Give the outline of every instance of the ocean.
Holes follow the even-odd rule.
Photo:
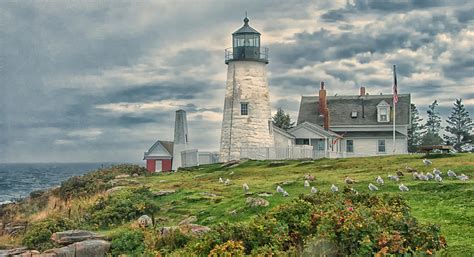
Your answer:
[[[71,177],[84,174],[90,171],[103,167],[111,166],[113,163],[56,163],[20,164],[0,164],[0,204],[16,199],[27,196],[32,192],[38,190],[45,189],[56,186]]]

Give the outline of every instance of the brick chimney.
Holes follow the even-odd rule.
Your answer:
[[[365,87],[361,86],[363,87],[360,87],[360,96],[365,96],[366,94]]]
[[[324,122],[323,124],[324,129],[328,130],[329,128],[330,121],[329,112],[327,104],[327,95],[326,91],[324,87],[324,83],[322,80],[319,92],[319,111],[321,116],[322,114]]]

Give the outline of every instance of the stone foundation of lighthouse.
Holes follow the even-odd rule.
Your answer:
[[[236,60],[228,62],[228,67],[226,89],[221,138],[220,153],[220,161],[224,162],[232,160],[239,160],[241,148],[254,148],[273,147],[273,135],[272,130],[270,101],[265,62]],[[245,105],[248,109],[245,113]]]

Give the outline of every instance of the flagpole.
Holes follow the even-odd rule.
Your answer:
[[[393,102],[393,142],[393,154],[395,154],[396,150],[396,110],[396,105],[397,101],[395,99],[395,94],[398,94],[396,87],[397,87],[396,70],[396,65],[393,65],[393,75],[394,77],[393,94],[392,98]]]

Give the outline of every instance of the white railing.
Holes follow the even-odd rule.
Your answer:
[[[262,160],[273,160],[296,159],[306,159],[313,158],[313,146],[292,146],[290,147],[281,148],[275,147],[250,147],[240,148],[240,158],[242,159],[247,158],[245,159]]]
[[[199,152],[198,149],[189,149],[191,150],[186,150],[181,152],[181,166],[184,167],[191,167],[200,165],[204,164],[208,164],[215,163],[219,162],[219,154],[215,152]]]

